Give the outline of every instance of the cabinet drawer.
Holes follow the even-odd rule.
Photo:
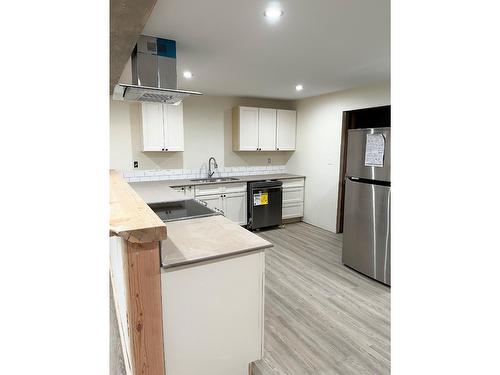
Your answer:
[[[286,204],[284,203],[282,207],[282,218],[285,219],[291,218],[302,217],[303,215],[303,202],[299,202],[301,203],[290,203]]]
[[[230,183],[223,186],[224,188],[224,193],[231,193],[246,192],[247,190],[247,183]]]
[[[283,204],[296,202],[296,203],[305,201],[304,200],[304,188],[302,187],[296,187],[292,188],[287,188],[283,189]]]
[[[199,185],[195,186],[195,194],[196,196],[207,195],[221,194],[224,192],[223,185],[221,184],[210,184],[206,185]]]
[[[283,189],[287,188],[298,187],[304,187],[304,178],[298,178],[296,179],[288,179],[282,180],[282,185]]]
[[[246,192],[247,183],[230,183],[228,184],[219,184],[199,185],[195,187],[195,195],[198,196],[218,194]]]

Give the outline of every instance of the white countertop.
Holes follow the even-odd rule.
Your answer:
[[[221,215],[208,217],[169,222],[167,224],[167,229],[168,235],[167,239],[161,242],[161,259],[162,267],[168,268],[210,260],[272,247],[272,244]]]

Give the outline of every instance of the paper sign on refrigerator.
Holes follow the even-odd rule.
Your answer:
[[[367,167],[383,167],[384,163],[385,141],[385,137],[381,134],[366,134],[365,161],[364,165]]]

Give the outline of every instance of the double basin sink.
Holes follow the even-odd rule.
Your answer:
[[[192,179],[189,181],[196,182],[204,183],[221,182],[236,181],[240,179],[236,178],[227,177],[225,178],[206,178]]]

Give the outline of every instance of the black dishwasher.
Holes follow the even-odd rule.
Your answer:
[[[280,225],[282,224],[282,181],[265,181],[249,182],[247,187],[248,221],[247,228],[251,230]]]

